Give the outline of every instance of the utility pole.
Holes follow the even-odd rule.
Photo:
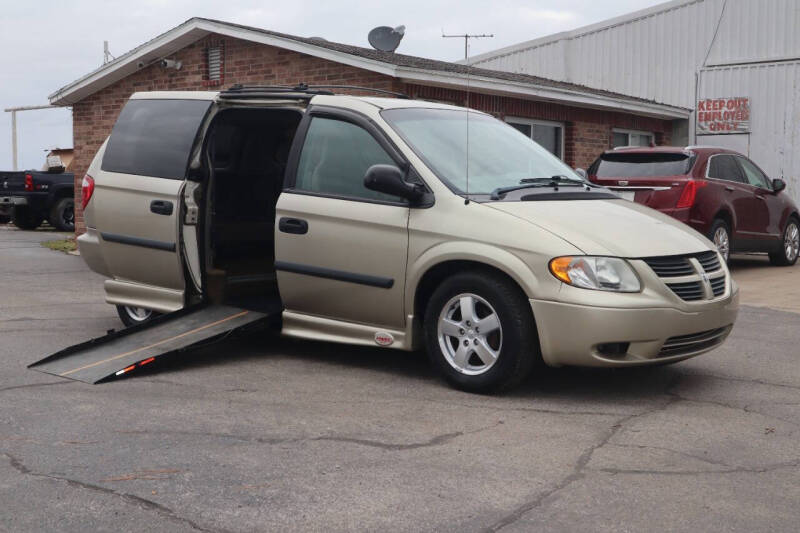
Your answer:
[[[11,135],[12,147],[12,170],[17,171],[18,167],[17,140],[16,113],[19,111],[23,111],[45,109],[57,107],[52,105],[43,105],[39,106],[28,106],[9,108],[7,108],[3,111],[11,113],[11,125],[12,131]]]
[[[103,40],[104,46],[104,55],[103,64],[105,64],[116,58],[110,53],[107,40],[105,40],[104,42]]]
[[[447,35],[442,30],[442,38],[464,38],[464,59],[466,60],[468,57],[468,40],[471,38],[491,38],[495,36],[492,34],[461,34]]]

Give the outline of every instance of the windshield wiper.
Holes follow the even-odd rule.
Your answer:
[[[493,200],[498,200],[508,192],[530,188],[538,188],[553,187],[556,191],[559,185],[576,186],[588,186],[588,184],[582,180],[560,175],[556,175],[549,178],[525,178],[519,181],[519,185],[508,186],[504,187],[498,187],[491,192],[490,197]]]

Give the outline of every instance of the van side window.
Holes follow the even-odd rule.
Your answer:
[[[358,126],[345,121],[319,117],[314,117],[308,129],[300,157],[295,184],[296,189],[306,191],[360,199],[379,201],[402,202],[400,198],[367,189],[364,185],[364,178],[368,167],[377,164],[396,164],[369,132]]]
[[[745,181],[738,164],[733,156],[724,154],[712,156],[709,163],[709,168],[708,175],[710,178],[728,181],[744,183]]]
[[[129,101],[122,110],[114,126],[107,145],[101,168],[105,171],[181,180],[185,178],[191,150],[199,128],[212,102],[205,100],[142,99]]]

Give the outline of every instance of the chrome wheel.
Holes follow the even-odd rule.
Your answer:
[[[147,320],[152,316],[153,312],[152,310],[147,309],[139,307],[123,306],[124,311],[132,321],[137,322],[143,322]]]
[[[787,261],[794,262],[800,252],[800,230],[795,222],[790,222],[785,232],[784,245],[784,253]]]
[[[713,236],[713,240],[719,252],[723,257],[724,260],[727,261],[729,257],[730,249],[730,241],[728,233],[726,228],[721,226],[716,229]]]
[[[468,375],[480,375],[491,369],[498,360],[502,346],[502,327],[496,311],[486,300],[474,294],[464,293],[451,298],[443,308],[439,316],[437,332],[440,349],[450,365],[460,373]]]

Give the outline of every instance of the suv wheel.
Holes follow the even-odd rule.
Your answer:
[[[74,231],[74,200],[70,198],[63,198],[57,201],[51,210],[49,220],[52,225],[57,229],[61,231]]]
[[[782,266],[790,266],[796,263],[800,254],[800,225],[796,218],[790,218],[784,231],[781,250],[769,254],[770,260],[773,265]]]
[[[713,242],[726,263],[729,261],[731,246],[730,233],[730,229],[725,221],[720,219],[716,219],[713,224],[708,238]]]
[[[127,328],[129,327],[145,323],[159,315],[160,314],[152,310],[139,307],[117,305],[116,308],[120,318]]]
[[[511,387],[519,383],[529,374],[534,362],[540,358],[538,339],[529,302],[513,283],[496,275],[476,272],[465,272],[449,278],[435,290],[428,304],[425,316],[425,339],[428,354],[432,362],[450,384],[457,388],[471,392],[489,392]]]
[[[13,211],[12,218],[14,225],[23,230],[34,230],[40,226],[43,221],[43,217],[31,211],[28,207],[16,206]]]

